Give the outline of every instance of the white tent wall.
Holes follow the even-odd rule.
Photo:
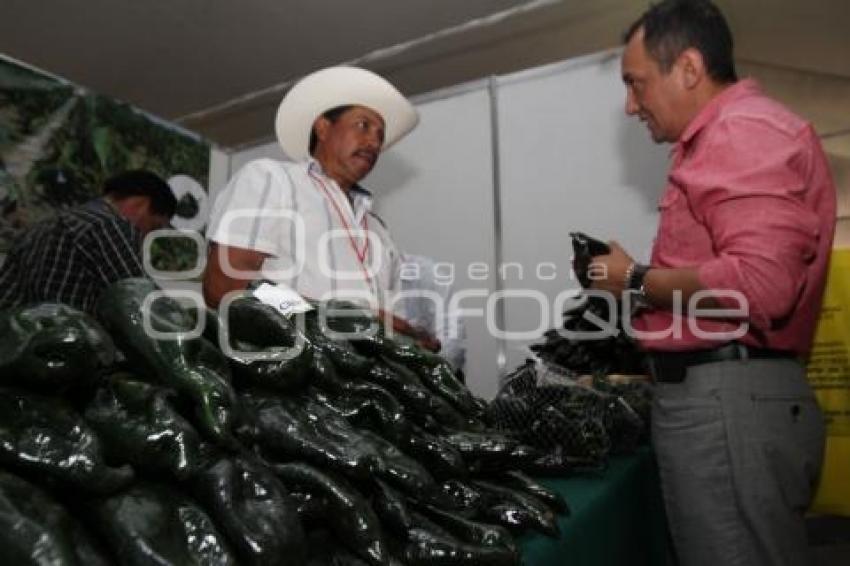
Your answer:
[[[384,155],[375,170],[363,183],[375,192],[378,214],[386,220],[400,250],[429,257],[442,264],[437,275],[443,280],[453,279],[454,293],[469,293],[458,305],[462,309],[484,311],[487,299],[496,289],[495,257],[494,208],[491,108],[486,83],[476,83],[416,100],[421,122],[412,133]],[[489,398],[496,394],[499,371],[498,358],[499,344],[487,329],[485,316],[471,314],[463,318],[467,335],[466,372],[468,386],[477,394]]]
[[[471,293],[459,306],[471,311],[465,319],[468,343],[466,381],[475,393],[489,399],[498,391],[499,377],[523,361],[525,346],[544,329],[559,324],[555,301],[560,292],[576,286],[569,265],[571,254],[568,232],[578,229],[606,239],[618,239],[639,257],[647,256],[655,226],[655,205],[666,170],[667,150],[653,145],[641,125],[632,123],[622,112],[624,94],[615,50],[553,65],[443,90],[414,99],[422,120],[414,132],[383,155],[377,168],[363,183],[376,193],[377,212],[386,220],[400,249],[451,264],[456,290]],[[261,157],[283,157],[273,142],[231,154],[229,166],[215,169],[232,175],[247,161]],[[525,296],[536,294],[540,303],[513,296],[500,307],[492,295],[498,291]],[[493,331],[526,331],[525,340],[496,335]],[[496,113],[490,99],[495,95]]]
[[[526,346],[544,330],[561,324],[561,309],[556,298],[566,290],[579,288],[570,267],[572,253],[569,231],[581,231],[603,240],[617,240],[637,259],[647,260],[657,223],[657,203],[665,179],[669,147],[652,144],[645,126],[624,114],[625,92],[620,76],[618,49],[499,78],[498,85],[498,120],[501,162],[501,194],[504,289],[513,295],[505,302],[506,328],[519,335],[505,341],[507,369],[514,368],[526,358]],[[535,300],[530,292],[542,292]]]

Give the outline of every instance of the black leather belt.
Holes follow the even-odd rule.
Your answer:
[[[689,367],[711,363],[727,361],[741,361],[749,359],[798,359],[798,354],[789,351],[755,348],[733,342],[714,349],[677,352],[650,352],[649,357],[649,367],[654,381],[665,383],[679,383],[684,381]]]

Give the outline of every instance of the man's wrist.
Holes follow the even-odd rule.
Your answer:
[[[627,268],[624,273],[623,282],[623,290],[627,291],[631,289],[631,281],[634,275],[635,270],[638,266],[637,262],[632,261]]]
[[[625,291],[633,293],[637,298],[636,302],[637,306],[646,307],[651,305],[647,294],[645,281],[647,273],[651,270],[651,266],[633,262],[626,271],[625,278]]]

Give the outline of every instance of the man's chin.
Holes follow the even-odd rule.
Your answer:
[[[659,144],[666,143],[669,141],[663,133],[655,131],[651,129],[649,131],[651,139],[654,141],[652,142]]]
[[[370,173],[374,167],[376,162],[366,162],[368,161],[357,159],[355,168],[361,179]]]

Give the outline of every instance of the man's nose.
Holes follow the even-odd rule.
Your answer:
[[[630,116],[636,115],[639,111],[640,107],[636,100],[634,96],[631,92],[627,92],[625,107],[625,113]]]
[[[378,151],[381,147],[382,141],[380,134],[371,130],[366,136],[365,142],[367,148],[374,151]]]

